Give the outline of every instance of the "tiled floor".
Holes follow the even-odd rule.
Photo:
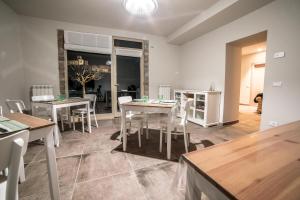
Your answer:
[[[119,133],[119,119],[113,120],[98,121],[100,125],[99,129],[93,128],[93,134],[83,134],[79,131],[69,131],[63,132],[61,146],[56,149],[61,197],[62,200],[97,200],[139,200],[184,199],[184,191],[176,190],[172,187],[178,166],[178,158],[184,151],[183,138],[181,137],[172,140],[172,161],[166,161],[166,147],[164,146],[163,153],[158,152],[159,143],[158,136],[159,131],[152,129],[150,132],[150,139],[146,140],[143,134],[142,149],[138,149],[138,144],[137,135],[130,135],[128,142],[128,149],[127,153],[122,152],[121,143],[116,139]],[[190,123],[188,130],[191,134],[191,141],[190,150],[200,149],[215,144],[230,140],[258,130],[260,117],[253,113],[246,112],[240,114],[240,123],[234,125],[222,127],[212,127],[206,129],[194,124]],[[46,200],[50,199],[49,195],[47,171],[45,157],[45,152],[42,145],[30,144],[28,151],[25,157],[26,167],[26,181],[20,185],[19,190],[20,196],[22,200]],[[151,118],[151,127],[156,127],[158,116]]]

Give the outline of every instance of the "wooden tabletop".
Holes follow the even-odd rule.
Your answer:
[[[253,200],[269,200],[273,199],[280,200],[300,200],[300,120],[293,123],[248,135],[235,140],[230,141],[201,150],[192,152],[184,155],[183,158],[198,172],[227,195],[230,199]]]
[[[68,98],[63,100],[59,100],[47,101],[39,102],[37,103],[42,103],[54,105],[67,104],[72,103],[85,102],[89,101],[89,99],[81,98]]]
[[[128,106],[134,106],[149,107],[167,108],[172,108],[177,104],[175,103],[155,103],[139,102],[127,102],[129,103],[125,103],[121,105]]]
[[[54,123],[48,120],[43,119],[29,115],[28,115],[21,113],[12,113],[5,116],[6,117],[11,120],[14,120],[23,124],[27,125],[29,128],[29,130],[33,130],[50,126],[54,125]]]

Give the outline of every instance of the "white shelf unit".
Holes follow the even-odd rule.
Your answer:
[[[202,127],[207,127],[220,124],[219,123],[220,111],[220,100],[221,92],[219,91],[206,91],[186,90],[174,90],[174,99],[178,101],[180,109],[177,115],[179,117],[181,117],[183,113],[185,103],[189,98],[194,100],[194,103],[190,110],[188,118],[188,120],[192,122],[204,126]]]

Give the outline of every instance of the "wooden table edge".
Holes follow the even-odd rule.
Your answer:
[[[9,119],[9,120],[16,121],[23,124],[27,126],[29,128],[24,128],[25,131],[26,129],[30,131],[39,129],[48,127],[56,125],[55,124],[55,123],[51,121],[41,118],[39,118],[39,117],[26,114],[20,113],[11,113],[5,116]],[[17,120],[16,118],[12,117],[10,117],[14,115],[20,115],[27,116],[33,118],[38,118],[36,119],[42,120],[46,122],[47,122],[47,124],[36,127],[30,127],[30,125],[25,122],[24,122],[21,120]]]
[[[183,160],[189,164],[192,168],[205,178],[205,179],[219,190],[227,197],[232,200],[239,200],[236,197],[224,188],[218,183],[203,171],[195,165],[184,155],[182,155]]]
[[[56,125],[54,124],[56,123],[52,122],[49,124],[38,127],[33,128],[29,128],[29,131],[37,130],[40,129],[52,126]]]

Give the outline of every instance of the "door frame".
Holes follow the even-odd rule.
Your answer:
[[[142,40],[129,38],[123,37],[113,36],[112,43],[113,41],[113,50],[111,55],[112,67],[112,76],[111,80],[112,94],[112,113],[113,117],[120,117],[120,112],[118,112],[117,107],[117,100],[118,102],[117,95],[117,57],[116,53],[117,49],[130,50],[135,50],[142,51],[142,54],[140,58],[140,95],[143,96],[144,96],[144,80],[145,76],[144,61],[144,41]],[[129,48],[123,47],[116,47],[114,44],[114,40],[117,39],[130,41],[141,42],[142,44],[142,49]]]

